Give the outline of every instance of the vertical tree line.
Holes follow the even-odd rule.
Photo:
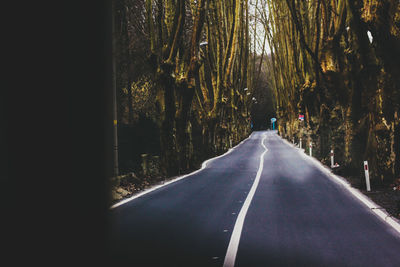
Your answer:
[[[372,1],[368,0],[314,0],[310,1],[294,0],[277,1],[271,0],[260,1],[269,8],[265,15],[264,25],[271,51],[267,61],[277,102],[276,106],[280,133],[287,138],[303,138],[303,143],[312,141],[318,157],[324,161],[328,161],[330,149],[334,149],[337,160],[351,173],[362,171],[363,160],[368,160],[374,182],[389,182],[395,177],[400,175],[400,132],[399,128],[400,84],[400,65],[398,61],[400,57],[400,2],[395,0]],[[298,114],[305,114],[305,122],[298,121]]]
[[[118,70],[117,83],[119,110],[119,123],[123,125],[133,125],[143,117],[155,124],[159,135],[159,151],[163,173],[167,175],[174,175],[194,167],[207,157],[221,153],[247,136],[250,132],[249,113],[251,102],[245,88],[250,88],[253,72],[249,72],[250,49],[248,0],[116,0],[117,62]]]

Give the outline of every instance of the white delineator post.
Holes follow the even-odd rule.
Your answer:
[[[293,136],[292,142],[294,145],[294,138]]]
[[[299,148],[301,149],[302,147],[302,139],[300,138]]]
[[[365,173],[366,185],[367,191],[371,191],[370,186],[369,172],[368,167],[368,161],[364,161],[364,169]]]
[[[331,168],[335,167],[334,166],[334,153],[332,149],[330,153],[331,159]]]
[[[309,147],[309,154],[311,158],[312,155],[312,142],[310,142]]]

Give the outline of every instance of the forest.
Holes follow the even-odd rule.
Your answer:
[[[396,0],[212,0],[114,0],[113,12],[115,52],[114,52],[118,131],[118,158],[120,174],[135,173],[138,177],[152,179],[175,176],[198,168],[205,159],[221,154],[247,137],[253,130],[265,130],[270,127],[270,118],[276,117],[279,134],[291,142],[303,142],[305,149],[312,143],[314,157],[328,165],[331,150],[335,151],[335,160],[340,163],[339,174],[359,177],[362,184],[363,162],[368,159],[372,184],[392,184],[400,175],[400,63],[400,3]],[[299,114],[304,114],[304,121],[298,120]]]
[[[338,160],[343,166],[343,172],[349,175],[358,175],[362,178],[362,162],[368,161],[372,181],[377,184],[390,183],[400,174],[400,130],[399,126],[400,82],[400,6],[398,1],[351,0],[313,1],[306,1],[284,0],[286,1],[265,1],[270,12],[264,16],[267,27],[267,37],[273,51],[268,62],[273,74],[272,83],[277,101],[276,109],[281,134],[291,140],[300,138],[312,142],[318,158],[324,162],[328,161],[330,149],[333,149]],[[300,113],[305,115],[304,123],[300,122],[297,117]]]

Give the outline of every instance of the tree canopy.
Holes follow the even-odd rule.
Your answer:
[[[277,102],[277,110],[281,134],[289,138],[302,138],[314,143],[320,158],[327,160],[331,149],[335,149],[335,155],[349,169],[362,171],[362,161],[369,160],[372,175],[377,181],[391,180],[400,173],[399,146],[400,65],[397,60],[400,56],[400,5],[398,1],[392,0],[375,1],[367,0],[320,0],[308,1],[292,0],[278,1],[268,0],[262,2],[263,7],[267,6],[268,12],[264,12],[264,25],[271,50],[271,56],[267,59]],[[305,123],[298,121],[298,114],[305,114]]]
[[[211,155],[221,153],[240,141],[250,133],[250,110],[252,103],[255,69],[251,69],[250,59],[255,57],[254,51],[250,51],[249,19],[250,15],[248,0],[226,0],[222,1],[206,0],[189,1],[181,0],[118,0],[116,7],[117,18],[118,60],[119,122],[125,124],[134,124],[140,114],[149,118],[158,125],[160,132],[161,160],[165,173],[172,174],[189,169],[192,163]]]
[[[163,172],[169,175],[183,172],[196,166],[207,157],[221,153],[247,136],[251,131],[251,121],[267,121],[276,114],[280,134],[290,140],[302,138],[304,143],[312,142],[316,156],[324,162],[328,161],[330,149],[334,149],[336,157],[348,171],[358,173],[364,160],[369,160],[372,177],[377,181],[391,180],[400,173],[399,145],[400,65],[397,60],[400,56],[400,3],[395,0],[374,1],[370,0],[219,0],[117,0],[115,6],[117,57],[118,120],[120,125],[136,126],[141,117],[149,120],[158,131],[157,149],[151,153],[160,155]],[[305,115],[304,123],[298,120],[299,113]]]

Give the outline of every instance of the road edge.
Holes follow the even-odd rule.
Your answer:
[[[172,179],[162,184],[155,185],[148,188],[130,197],[120,201],[116,203],[109,207],[110,210],[114,209],[131,201],[135,199],[143,196],[147,194],[163,187],[181,180],[198,173],[206,168],[208,163],[212,161],[225,156],[229,154],[236,149],[246,141],[250,139],[252,136],[254,132],[252,132],[247,138],[243,140],[235,146],[229,149],[228,150],[228,151],[223,154],[206,160],[202,163],[201,168],[188,174],[183,175]]]
[[[325,166],[319,161],[317,159],[306,154],[303,149],[301,149],[290,143],[285,139],[278,135],[277,136],[282,139],[284,143],[296,149],[302,157],[310,162],[335,182],[341,185],[349,192],[358,200],[370,209],[373,214],[389,225],[400,235],[400,220],[391,216],[386,210],[376,203],[371,199],[356,188],[352,187],[350,183],[344,178],[333,173],[329,168]]]

